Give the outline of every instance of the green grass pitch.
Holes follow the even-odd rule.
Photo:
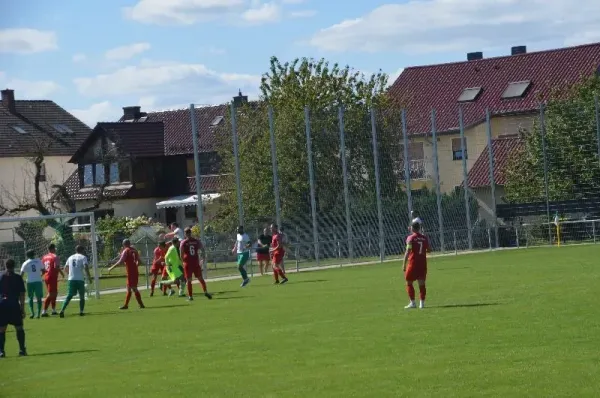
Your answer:
[[[600,396],[600,311],[599,307],[600,247],[583,246],[504,251],[430,259],[427,309],[404,311],[407,300],[399,262],[290,275],[289,285],[272,286],[270,278],[255,278],[247,288],[239,289],[239,281],[213,282],[208,287],[216,293],[213,302],[198,296],[192,304],[180,298],[149,297],[143,292],[147,310],[117,311],[124,295],[106,295],[87,304],[88,317],[77,317],[78,302],[72,302],[65,319],[26,320],[29,358],[18,358],[14,330],[7,333],[7,358],[0,360],[0,397],[194,397],[521,397]]]

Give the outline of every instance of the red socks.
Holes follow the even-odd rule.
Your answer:
[[[144,306],[142,301],[141,294],[140,295],[139,291],[135,291],[135,297],[140,307],[142,307]]]
[[[419,291],[420,299],[421,301],[425,301],[426,295],[426,288],[423,284],[423,286],[419,286]]]
[[[406,288],[408,295],[410,300],[413,301],[415,300],[415,290],[413,285],[407,285]]]
[[[44,305],[44,311],[47,311],[49,307],[51,302],[52,302],[52,298],[48,296],[45,298]]]
[[[131,297],[131,292],[127,292],[126,295],[124,306],[127,307],[128,307]]]
[[[156,277],[153,277],[152,281],[151,279],[151,293],[154,293],[156,282]]]
[[[193,291],[192,282],[193,281],[189,280],[187,282],[187,287],[188,295],[189,297],[193,296]]]
[[[203,280],[205,279],[199,278],[199,281],[202,287],[204,293],[207,293],[207,289],[206,282]]]

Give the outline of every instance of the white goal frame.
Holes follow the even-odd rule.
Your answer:
[[[44,215],[20,217],[0,217],[0,226],[3,223],[16,223],[29,221],[33,221],[55,219],[59,219],[63,218],[65,219],[83,217],[89,217],[91,247],[92,253],[92,265],[94,273],[95,296],[96,300],[100,298],[100,279],[98,265],[97,235],[96,232],[96,224],[93,212],[83,212],[81,213],[75,213],[53,214],[45,216]]]

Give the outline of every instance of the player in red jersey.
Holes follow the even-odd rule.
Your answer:
[[[282,267],[285,251],[284,245],[277,225],[273,224],[271,226],[272,238],[272,242],[270,248],[271,255],[272,261],[271,260],[272,266],[273,274],[276,284],[284,284],[288,282],[288,279]],[[280,283],[279,277],[283,278]]]
[[[424,308],[425,304],[426,293],[427,259],[427,254],[430,250],[429,242],[427,237],[420,233],[421,229],[421,222],[413,222],[411,226],[412,234],[407,238],[406,243],[407,246],[404,258],[403,272],[405,273],[406,287],[410,302],[405,308],[408,309],[416,308],[415,299],[415,290],[413,284],[416,280],[419,286],[420,300],[419,308]]]
[[[139,254],[135,248],[131,247],[131,242],[126,238],[123,242],[123,249],[119,261],[111,267],[109,268],[108,272],[120,265],[125,265],[127,276],[127,286],[126,284],[127,291],[124,305],[119,309],[126,310],[130,301],[132,292],[133,292],[140,308],[145,308],[140,294],[137,287],[138,283],[139,275],[138,267],[140,262],[139,259]]]
[[[42,257],[41,261],[44,266],[44,278],[47,290],[47,296],[44,303],[44,308],[41,317],[48,317],[47,309],[51,306],[52,310],[52,315],[58,315],[56,308],[56,303],[58,292],[58,275],[60,274],[64,280],[64,274],[60,267],[59,257],[56,254],[56,248],[55,244],[50,244],[48,247],[48,253]]]
[[[201,284],[205,297],[212,300],[212,295],[207,291],[207,287],[202,274],[200,257],[202,257],[202,262],[206,261],[206,256],[204,247],[200,241],[192,236],[192,231],[189,227],[184,230],[185,238],[180,244],[180,255],[182,260],[185,276],[187,282],[188,300],[193,301],[193,292],[192,281],[195,276]]]
[[[152,297],[154,294],[155,287],[157,280],[157,276],[164,274],[165,260],[165,256],[167,251],[167,247],[165,241],[161,241],[155,249],[154,252],[154,257],[151,269],[150,271],[152,276],[151,285],[151,289],[150,296]],[[166,295],[166,291],[163,291],[163,294]]]

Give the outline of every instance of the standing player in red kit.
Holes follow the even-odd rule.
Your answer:
[[[206,284],[203,278],[200,259],[200,253],[202,253],[202,262],[206,261],[205,254],[205,250],[201,242],[193,237],[191,228],[187,227],[184,232],[185,238],[180,244],[180,255],[182,260],[185,276],[187,282],[188,300],[193,301],[193,292],[192,281],[195,276],[201,284],[205,297],[212,300],[212,295],[208,293]]]
[[[430,250],[429,242],[427,237],[420,233],[421,227],[421,222],[413,222],[411,226],[412,233],[407,239],[406,244],[407,246],[404,261],[403,270],[405,274],[406,287],[410,302],[404,309],[409,309],[416,308],[415,299],[415,290],[413,284],[416,280],[419,286],[420,300],[419,308],[425,308],[426,288],[425,284],[427,273],[427,254]]]
[[[271,226],[272,237],[272,241],[269,251],[270,249],[272,260],[272,267],[274,279],[276,284],[284,284],[288,282],[288,280],[282,267],[285,253],[285,250],[281,235],[277,225],[273,224]],[[280,283],[279,277],[283,278]]]
[[[42,257],[41,261],[44,266],[44,277],[47,289],[47,296],[44,302],[44,307],[41,317],[48,317],[47,311],[50,306],[52,309],[52,315],[58,315],[56,308],[56,303],[58,292],[58,275],[60,274],[64,280],[65,276],[61,269],[59,260],[56,254],[56,248],[55,244],[50,244],[48,247],[48,253]]]
[[[127,291],[124,305],[119,309],[126,310],[130,301],[132,292],[133,292],[140,308],[145,308],[140,294],[137,287],[138,285],[139,273],[138,269],[139,263],[139,254],[135,248],[131,247],[131,242],[126,238],[123,242],[123,250],[120,258],[118,262],[108,269],[109,274],[115,267],[125,264],[127,276]]]
[[[163,272],[164,274],[165,260],[165,256],[167,251],[167,247],[165,242],[159,242],[158,246],[154,249],[154,257],[152,266],[150,271],[152,276],[151,285],[151,289],[150,296],[153,297],[154,293],[156,282],[159,275],[164,279]],[[166,295],[166,290],[163,290],[163,295]]]

